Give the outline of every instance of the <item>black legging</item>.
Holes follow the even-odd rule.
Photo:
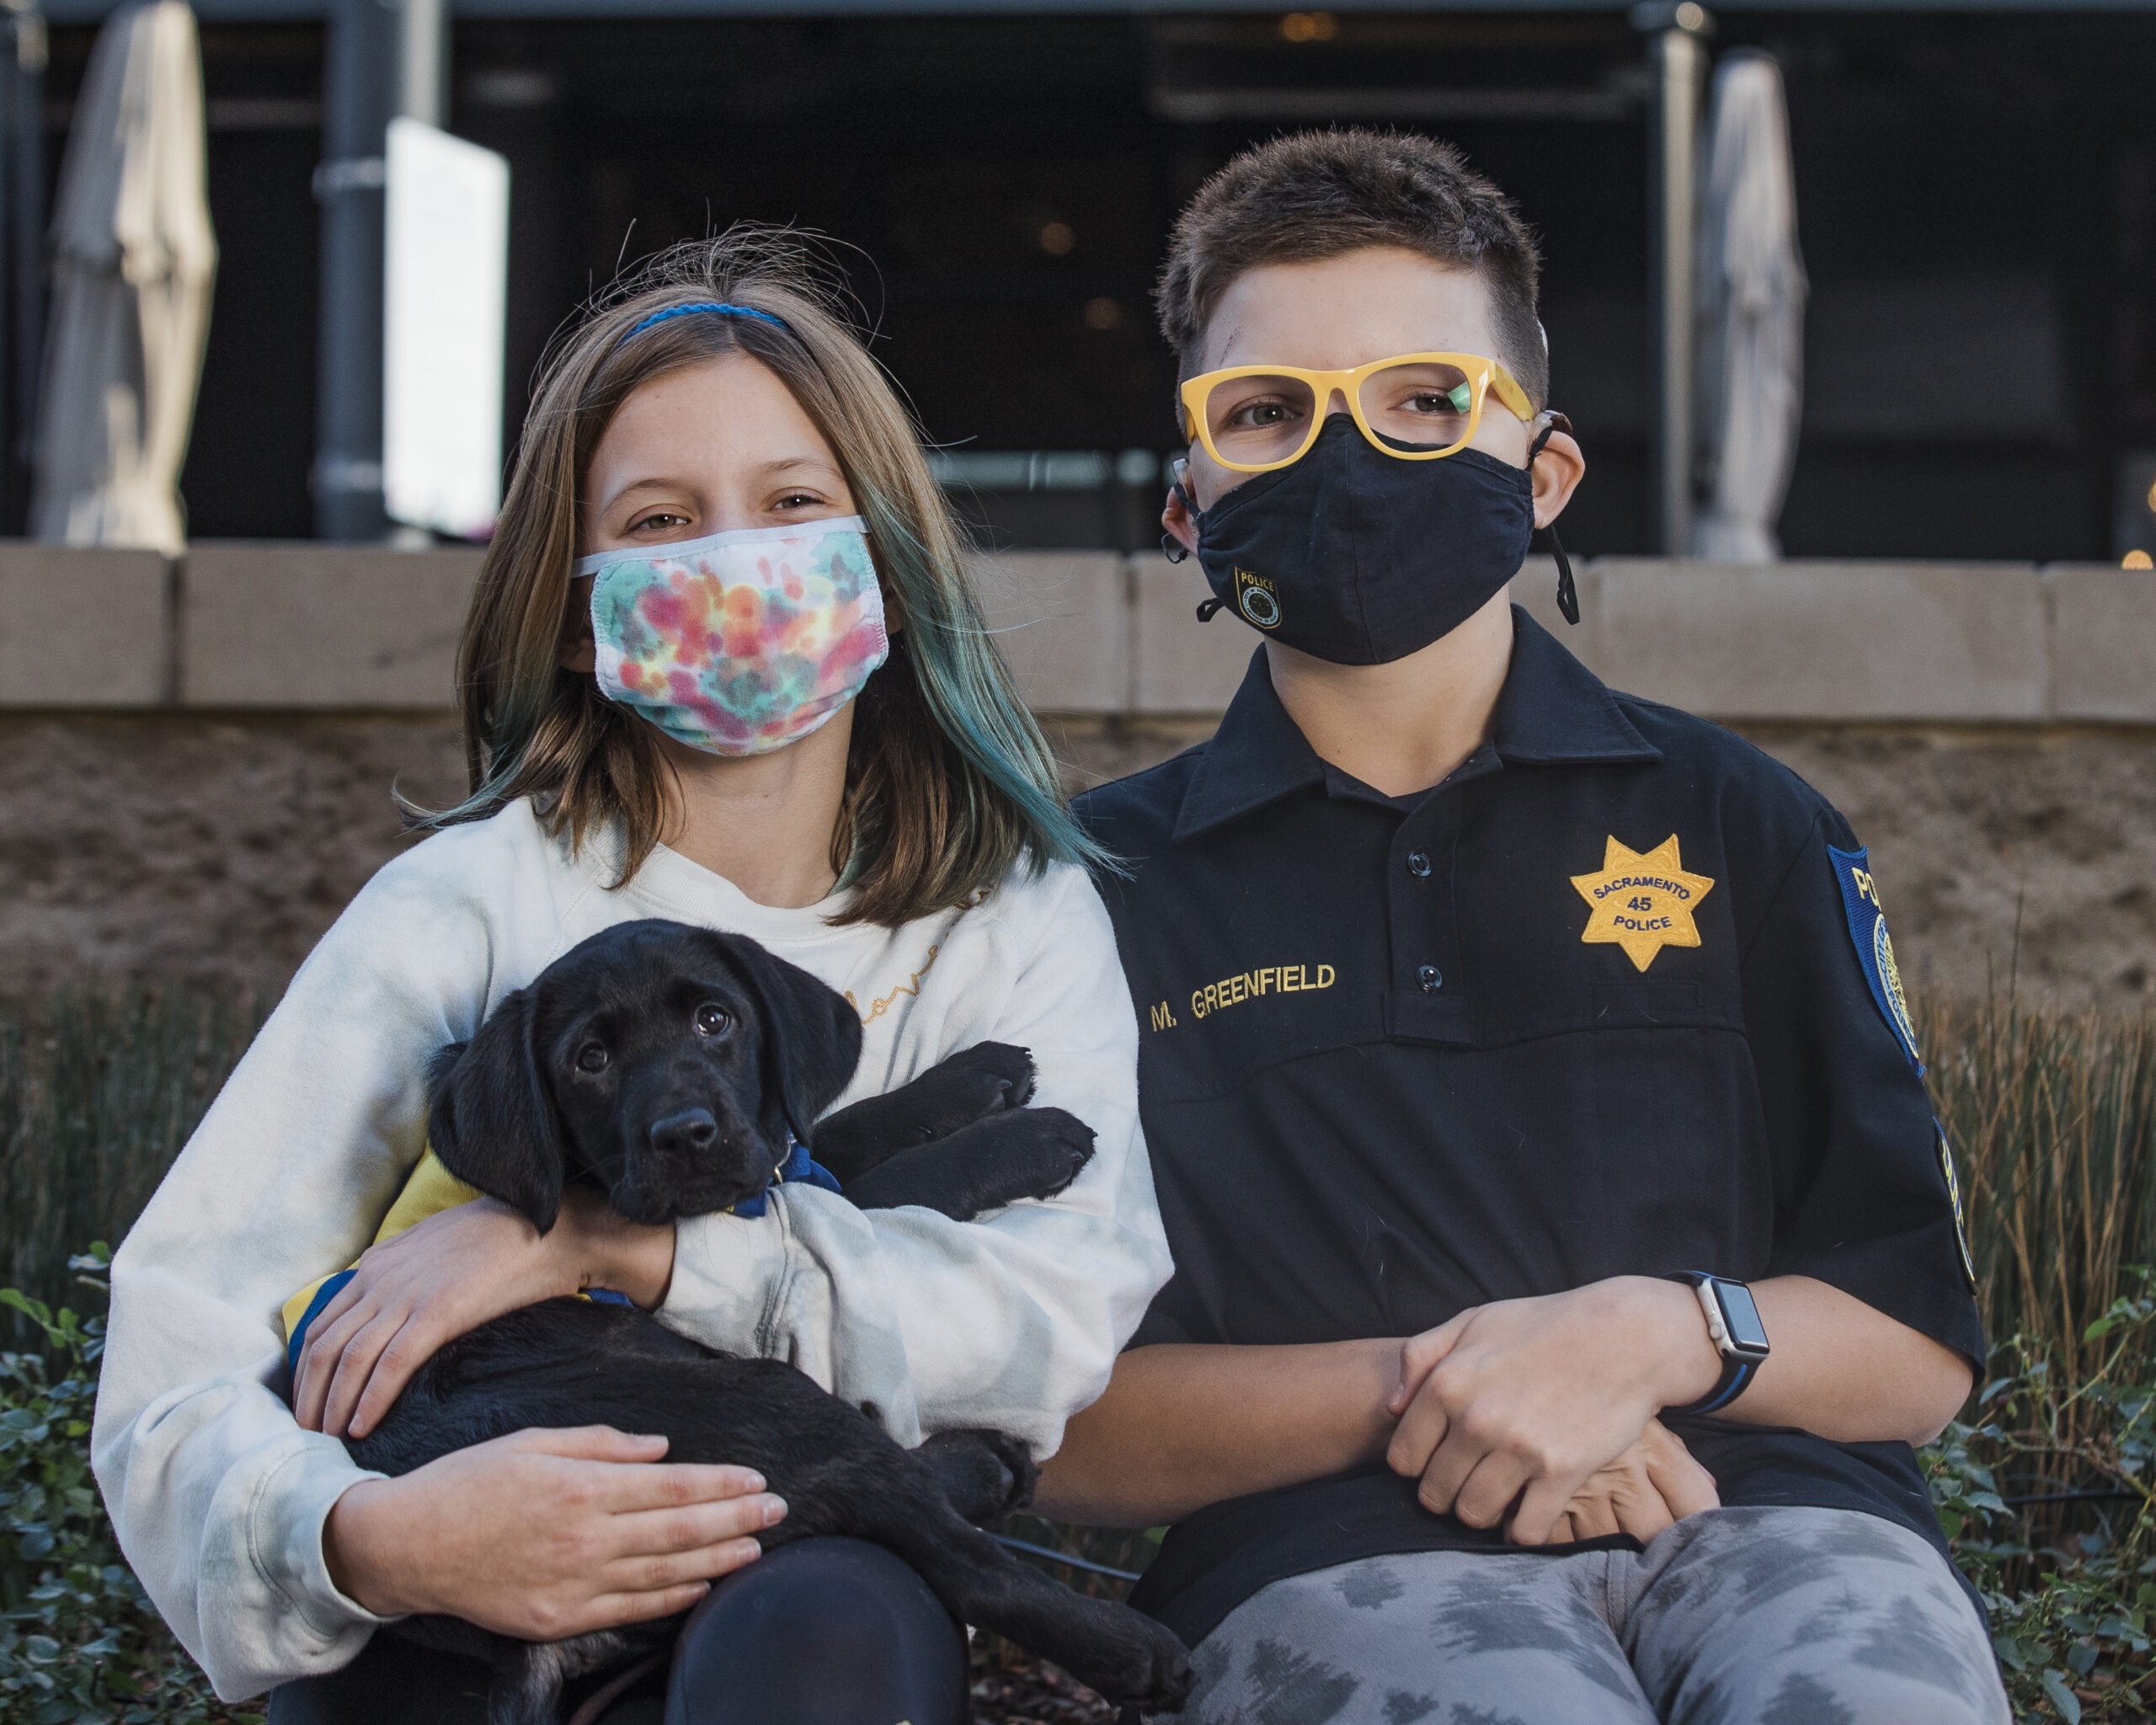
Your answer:
[[[851,1539],[823,1536],[785,1546],[719,1581],[688,1619],[662,1685],[657,1674],[607,1709],[601,1725],[963,1725],[968,1716],[968,1658],[964,1636],[915,1572],[885,1548]],[[484,1725],[487,1674],[484,1666],[378,1632],[353,1663],[334,1674],[282,1685],[270,1696],[270,1725]],[[588,1681],[572,1689],[570,1707],[594,1686]]]

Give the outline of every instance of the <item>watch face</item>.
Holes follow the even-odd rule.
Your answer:
[[[1749,1288],[1741,1284],[1718,1280],[1714,1285],[1732,1343],[1741,1353],[1763,1354],[1769,1351],[1768,1338]]]

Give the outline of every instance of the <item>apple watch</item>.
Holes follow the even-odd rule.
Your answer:
[[[1664,1411],[1679,1414],[1705,1414],[1716,1412],[1735,1400],[1749,1383],[1760,1364],[1769,1356],[1769,1343],[1751,1291],[1745,1283],[1698,1271],[1674,1273],[1667,1279],[1689,1285],[1694,1290],[1707,1325],[1709,1334],[1722,1359],[1721,1375],[1708,1395],[1691,1405]]]

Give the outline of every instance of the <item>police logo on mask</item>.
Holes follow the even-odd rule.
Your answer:
[[[1267,578],[1237,566],[1234,570],[1235,592],[1237,606],[1246,620],[1261,629],[1272,630],[1281,622],[1281,610],[1275,585]]]

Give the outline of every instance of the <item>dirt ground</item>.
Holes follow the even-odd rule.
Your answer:
[[[277,990],[351,895],[406,842],[390,793],[438,804],[462,790],[462,756],[451,726],[438,718],[280,714],[246,718],[4,716],[0,725],[0,989],[23,992],[89,975],[213,980]],[[2025,994],[2066,1005],[2137,1008],[2156,987],[2156,731],[2030,728],[1945,729],[1809,726],[1758,728],[1750,735],[1836,801],[1870,847],[1904,974],[1913,985],[1967,998],[2015,979]],[[1210,723],[1072,720],[1051,726],[1075,788],[1143,768],[1205,736]]]

